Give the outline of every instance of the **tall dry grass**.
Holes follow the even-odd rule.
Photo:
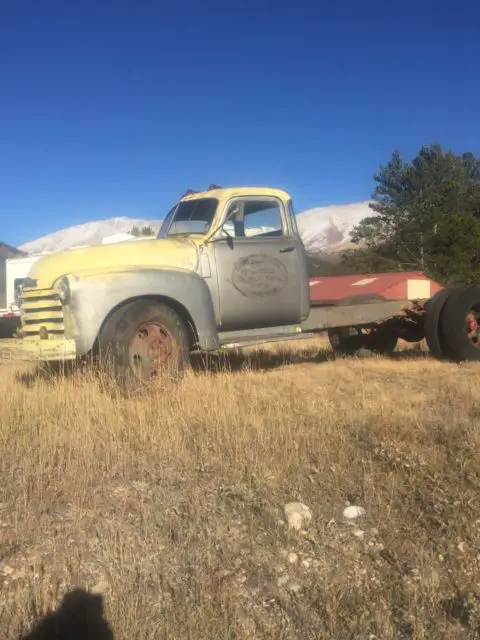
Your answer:
[[[77,584],[105,594],[107,616],[118,640],[176,638],[206,639],[301,638],[477,638],[478,624],[480,500],[479,366],[441,363],[421,353],[400,353],[390,359],[338,359],[316,342],[287,345],[210,362],[206,372],[198,365],[181,383],[126,397],[85,371],[69,376],[44,376],[8,365],[0,368],[2,407],[0,430],[0,637],[11,638],[55,603],[66,590]],[[305,534],[290,532],[283,522],[283,504],[298,500],[309,505],[314,518]],[[352,528],[338,517],[347,501],[365,507],[366,515]]]

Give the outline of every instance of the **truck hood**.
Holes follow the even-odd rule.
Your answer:
[[[197,269],[198,261],[198,248],[194,241],[189,238],[172,238],[135,241],[129,241],[121,243],[68,250],[41,257],[32,267],[29,273],[30,278],[37,280],[37,287],[44,289],[52,287],[55,281],[62,276],[70,274],[79,276],[100,273],[118,272],[131,267],[141,268],[180,269],[193,272]]]

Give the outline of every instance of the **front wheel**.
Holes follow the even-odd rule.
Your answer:
[[[111,369],[118,381],[144,383],[166,375],[171,378],[177,378],[182,375],[189,358],[189,346],[188,333],[182,318],[171,308],[163,303],[147,300],[139,300],[118,309],[109,317],[102,328],[99,338],[100,361],[103,369]]]

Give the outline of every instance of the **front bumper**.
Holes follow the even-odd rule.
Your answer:
[[[77,357],[75,340],[70,339],[54,339],[50,340],[34,339],[4,339],[0,341],[0,361],[58,361],[73,360]]]

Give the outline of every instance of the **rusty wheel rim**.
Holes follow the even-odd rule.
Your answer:
[[[145,379],[149,379],[156,376],[165,371],[172,365],[175,354],[175,341],[171,332],[161,323],[157,321],[151,321],[139,325],[136,330],[129,343],[128,354],[131,369],[138,378]]]
[[[476,308],[470,310],[466,317],[466,326],[467,334],[468,338],[474,347],[480,350],[480,311]]]

